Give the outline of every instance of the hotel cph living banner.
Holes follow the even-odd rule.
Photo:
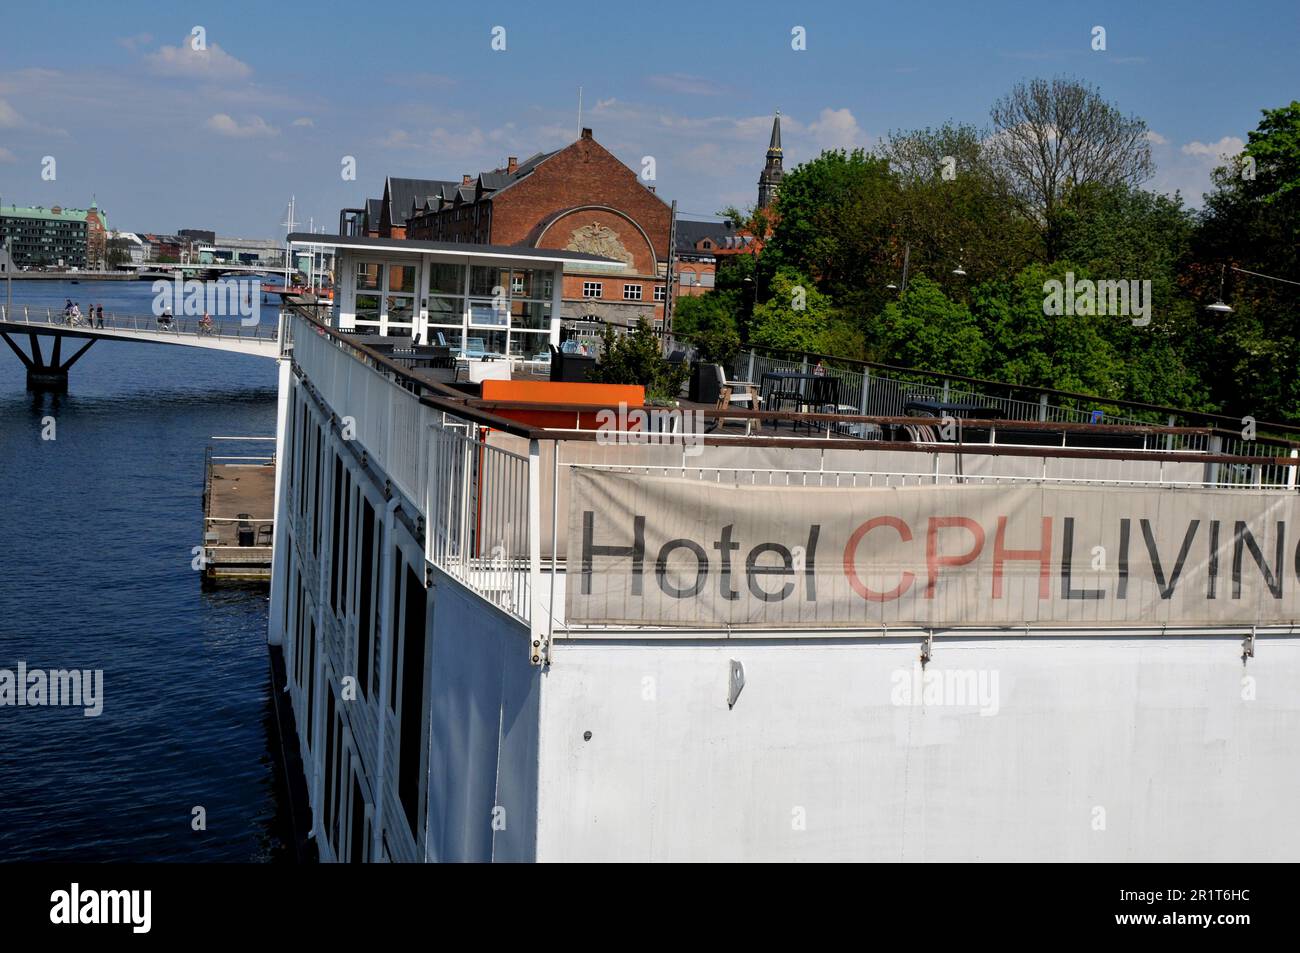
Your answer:
[[[576,468],[571,473],[566,610],[570,622],[694,627],[979,626],[1213,625],[1286,624],[1300,619],[1300,543],[1296,494],[1282,491],[1042,485],[974,485],[871,488],[741,485]]]

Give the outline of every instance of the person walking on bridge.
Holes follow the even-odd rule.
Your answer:
[[[103,309],[102,303],[98,305],[96,310],[97,326],[100,330],[104,328],[104,309]]]

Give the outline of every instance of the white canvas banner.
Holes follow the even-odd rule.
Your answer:
[[[884,488],[753,486],[575,468],[571,470],[566,611],[572,622],[644,624],[687,627],[814,627],[900,625],[944,626],[1288,624],[1300,619],[1300,532],[1297,494],[1283,491],[1042,485],[931,486]]]

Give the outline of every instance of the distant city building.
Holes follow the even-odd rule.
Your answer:
[[[147,261],[149,253],[149,247],[139,235],[129,232],[116,231],[111,233],[107,241],[107,265],[110,269],[117,268],[139,267]]]
[[[150,233],[146,233],[141,237],[148,243],[150,251],[149,260],[164,263],[178,263],[182,261],[182,256],[188,256],[191,250],[191,240],[178,235],[173,235]]]
[[[39,207],[0,206],[0,233],[11,252],[16,267],[102,268],[105,260],[107,232],[107,218],[94,202],[89,209],[78,209],[55,206],[49,208]]]
[[[182,237],[190,239],[195,242],[211,245],[215,244],[216,240],[216,231],[197,229],[180,229],[177,234]]]
[[[713,289],[720,261],[730,256],[756,253],[762,243],[749,233],[738,229],[736,223],[728,221],[702,221],[679,219],[677,223],[675,250],[676,297],[701,295]]]

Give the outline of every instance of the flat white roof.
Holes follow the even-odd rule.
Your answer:
[[[408,255],[438,255],[451,258],[512,259],[521,262],[542,262],[556,264],[594,264],[623,266],[623,262],[608,258],[579,252],[518,246],[503,246],[469,243],[442,242],[372,237],[327,235],[308,233],[293,233],[287,237],[290,245],[316,246],[376,253]]]

